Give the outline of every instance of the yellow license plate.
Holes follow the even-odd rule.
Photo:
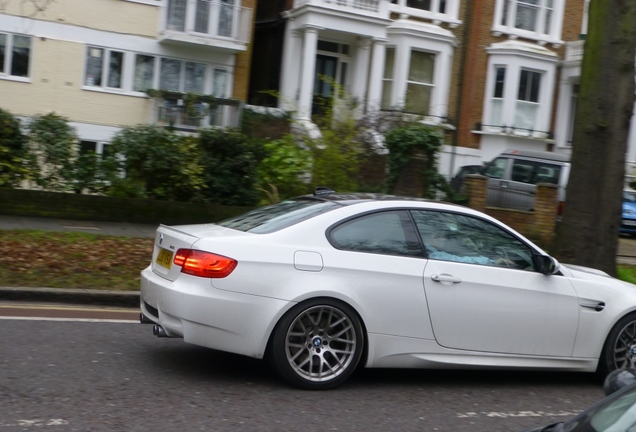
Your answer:
[[[169,250],[165,249],[160,249],[156,259],[156,262],[160,265],[166,268],[170,269],[172,264],[173,252]]]

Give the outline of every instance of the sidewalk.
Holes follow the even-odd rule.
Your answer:
[[[0,287],[0,301],[4,300],[36,302],[64,303],[139,308],[139,292],[104,291],[81,289],[27,288],[9,287]],[[27,217],[20,217],[0,215],[0,230],[13,229],[29,229],[59,231],[78,231],[96,234],[133,237],[153,238],[157,226],[140,224],[90,221],[82,221]],[[617,262],[627,264],[636,265],[636,239],[620,236]]]
[[[0,230],[19,229],[27,229],[57,231],[76,231],[96,234],[120,236],[135,237],[153,238],[158,225],[149,225],[128,223],[87,221],[83,221],[48,218],[24,217],[0,215]]]

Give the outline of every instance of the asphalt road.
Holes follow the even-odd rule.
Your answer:
[[[394,431],[503,432],[520,431],[567,418],[603,397],[600,383],[589,374],[549,373],[400,370],[362,370],[339,389],[321,392],[301,391],[290,387],[277,377],[265,362],[193,346],[178,339],[160,339],[152,336],[151,326],[127,320],[138,312],[129,309],[130,316],[116,316],[126,310],[102,308],[65,307],[56,305],[21,305],[30,309],[8,316],[6,306],[0,310],[2,334],[0,338],[0,432],[29,431],[171,431]],[[40,318],[50,316],[55,308],[63,309],[56,317]]]

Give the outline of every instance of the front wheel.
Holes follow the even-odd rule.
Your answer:
[[[631,313],[622,318],[613,328],[610,332],[604,346],[601,360],[599,364],[598,371],[604,376],[617,369],[636,368],[636,313]]]
[[[360,320],[352,308],[341,302],[329,299],[314,299],[300,304],[291,309],[281,320],[274,333],[270,352],[272,363],[282,377],[292,384],[300,388],[318,390],[332,388],[342,383],[353,373],[361,358],[364,344],[364,337]]]

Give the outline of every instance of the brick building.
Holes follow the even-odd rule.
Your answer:
[[[459,166],[484,163],[508,148],[570,154],[573,119],[587,22],[587,0],[274,0],[258,4],[256,19],[252,78],[248,101],[253,104],[277,106],[293,112],[297,121],[309,123],[317,107],[316,99],[331,96],[336,85],[358,102],[356,115],[398,109],[419,116],[424,123],[445,128],[447,141],[439,163],[442,174],[450,177]],[[628,160],[636,160],[636,139],[630,139]]]

